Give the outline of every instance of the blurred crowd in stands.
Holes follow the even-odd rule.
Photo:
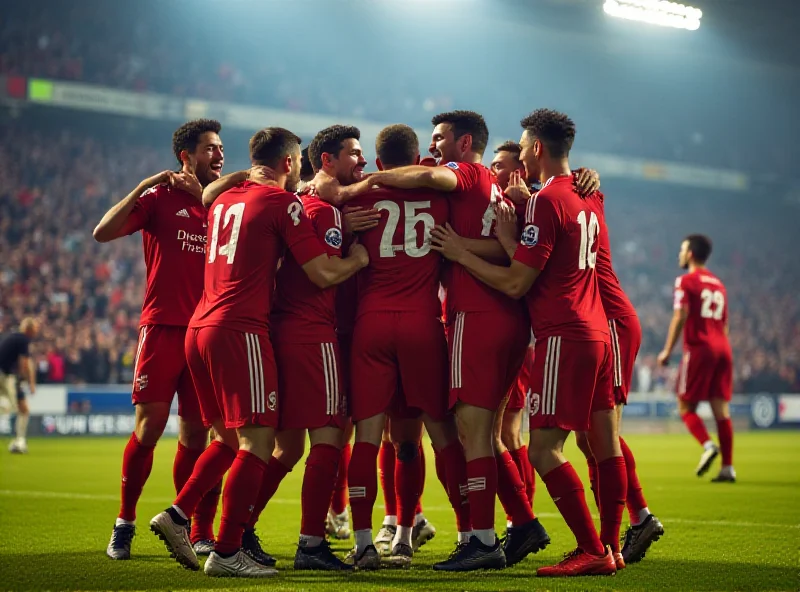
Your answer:
[[[315,8],[313,19],[298,5],[283,3],[278,14],[263,3],[262,11],[248,14],[246,4],[210,5],[206,9],[186,11],[188,4],[147,2],[124,4],[90,0],[69,4],[48,0],[16,1],[0,24],[0,75],[46,78],[84,82],[131,90],[163,93],[178,97],[249,104],[318,114],[426,126],[433,114],[451,109],[469,97],[469,107],[483,112],[497,134],[516,135],[518,118],[537,106],[531,100],[560,108],[572,114],[582,132],[581,149],[679,161],[764,173],[767,163],[774,173],[796,176],[794,157],[775,140],[782,135],[793,141],[793,134],[779,126],[767,139],[753,121],[739,117],[740,110],[758,112],[767,104],[774,119],[792,117],[791,104],[782,94],[770,95],[775,82],[758,77],[770,69],[733,71],[729,54],[710,44],[706,49],[724,60],[688,62],[669,46],[662,56],[625,52],[624,68],[601,36],[569,37],[573,42],[559,47],[558,59],[531,64],[523,52],[502,52],[502,61],[496,58],[517,23],[482,19],[443,29],[434,22],[405,22],[416,13],[394,14],[385,5],[346,7],[340,3]],[[463,69],[442,67],[462,59],[463,39],[478,36],[483,48],[470,53],[470,71],[479,72],[478,78],[463,75]],[[559,13],[569,22],[597,19],[594,12],[565,9]],[[533,21],[545,29],[556,22],[538,13]],[[291,59],[262,59],[273,51],[290,52]],[[176,26],[195,31],[195,35],[175,34]],[[733,127],[751,143],[745,150]],[[331,60],[319,59],[328,53],[336,56]]]
[[[99,246],[90,233],[104,212],[142,179],[173,165],[168,144],[136,143],[121,135],[23,124],[9,120],[0,124],[0,265],[0,332],[14,329],[23,315],[34,314],[43,317],[43,332],[34,349],[41,382],[98,383],[131,382],[145,272],[139,234]],[[607,214],[617,271],[640,316],[644,337],[633,387],[644,392],[672,390],[676,366],[656,368],[655,356],[661,349],[671,315],[672,287],[678,272],[676,261],[681,238],[692,231],[711,235],[716,248],[709,265],[728,286],[730,314],[730,335],[734,351],[737,392],[800,392],[800,283],[790,223],[795,217],[755,201],[720,194],[707,196],[647,185],[618,187],[609,179]]]

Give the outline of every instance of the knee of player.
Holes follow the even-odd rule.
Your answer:
[[[410,462],[419,456],[419,444],[411,441],[405,441],[396,445],[397,460],[404,462]]]

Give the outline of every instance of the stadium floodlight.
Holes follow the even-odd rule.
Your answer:
[[[603,8],[605,13],[611,16],[667,27],[695,30],[699,29],[702,11],[698,8],[664,0],[605,0]]]

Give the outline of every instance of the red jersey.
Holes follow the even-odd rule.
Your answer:
[[[688,308],[688,314],[684,328],[684,344],[685,348],[702,347],[718,350],[730,347],[726,331],[728,319],[727,296],[725,286],[716,276],[706,269],[698,269],[676,278],[674,293],[674,309]]]
[[[474,239],[487,239],[493,236],[494,224],[496,216],[494,206],[504,200],[503,195],[491,170],[479,163],[448,162],[445,166],[454,172],[458,180],[456,189],[449,194],[450,223],[456,233],[465,238]],[[491,311],[521,306],[510,298],[474,278],[466,269],[459,265],[448,265],[445,271],[443,283],[447,292],[447,303],[448,311]]]
[[[203,292],[203,272],[206,249],[206,211],[199,199],[179,189],[162,184],[145,191],[137,201],[123,227],[122,233],[127,236],[141,229],[147,280],[140,325],[156,324],[178,326],[187,326]]]
[[[295,261],[301,265],[325,253],[297,197],[277,187],[246,182],[220,195],[209,213],[208,259],[205,269],[203,296],[191,320],[190,327],[219,326],[234,330],[264,335],[268,334],[272,295],[278,263],[288,246]]]
[[[599,230],[597,256],[595,269],[597,276],[601,299],[605,313],[608,319],[618,319],[628,316],[636,315],[635,309],[623,289],[613,269],[610,243],[608,230],[604,215],[604,195],[598,191],[585,198],[592,201],[596,207],[603,215],[598,218]]]
[[[274,302],[271,320],[273,332],[285,343],[318,343],[335,341],[335,313],[336,289],[335,285],[323,290],[316,286],[308,277],[291,252],[286,255],[277,275]],[[305,213],[329,256],[341,257],[343,238],[341,213],[337,208],[311,195],[300,197]]]
[[[530,201],[526,213],[526,222],[514,259],[541,272],[526,296],[533,330],[537,341],[554,335],[577,340],[609,341],[609,330],[600,295],[596,270],[598,238],[603,213],[594,200],[584,200],[574,191],[571,176],[552,177]]]
[[[441,304],[438,297],[441,259],[440,254],[430,249],[430,232],[435,225],[444,225],[448,218],[448,201],[442,193],[423,189],[409,190],[383,188],[368,193],[354,200],[352,204],[366,208],[375,208],[381,212],[381,218],[378,226],[362,234],[360,240],[370,255],[370,266],[358,274],[358,315],[370,312],[417,312],[439,317],[441,313]]]

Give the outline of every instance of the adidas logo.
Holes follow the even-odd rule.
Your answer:
[[[176,213],[176,216],[185,217],[190,217],[188,212],[185,208],[180,210]]]

